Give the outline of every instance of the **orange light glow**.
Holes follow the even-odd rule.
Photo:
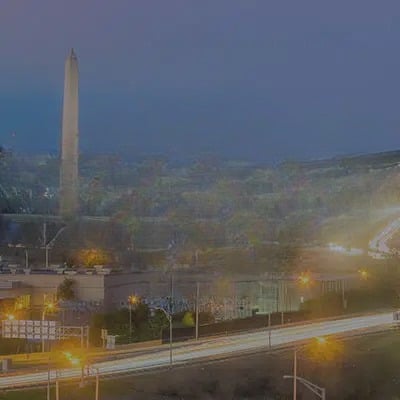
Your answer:
[[[366,270],[360,270],[358,271],[362,279],[367,279],[369,274],[368,273]]]
[[[128,298],[128,300],[129,304],[134,305],[138,303],[139,303],[139,297],[135,295],[130,295]]]
[[[308,274],[304,274],[304,273],[300,275],[298,279],[299,281],[302,285],[306,285],[310,284],[311,280],[310,276]]]

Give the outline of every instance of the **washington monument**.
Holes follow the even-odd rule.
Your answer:
[[[78,169],[78,157],[79,153],[78,148],[79,132],[78,128],[79,100],[78,90],[79,82],[78,61],[73,48],[65,61],[65,67],[64,90],[63,103],[62,126],[61,159],[60,182],[60,215],[64,217],[73,217],[78,213],[79,209]]]

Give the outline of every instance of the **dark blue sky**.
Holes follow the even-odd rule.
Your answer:
[[[0,143],[22,151],[57,151],[59,143],[64,61],[70,47],[74,47],[79,57],[81,78],[81,147],[83,151],[98,152],[166,153],[175,156],[211,151],[229,157],[269,162],[282,159],[317,158],[339,154],[372,152],[400,148],[400,2],[396,0],[337,0],[333,1],[285,0],[111,0],[0,0]]]

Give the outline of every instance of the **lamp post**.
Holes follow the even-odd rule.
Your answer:
[[[95,400],[99,400],[99,381],[100,377],[99,372],[99,368],[91,366],[89,363],[86,367],[87,367],[87,375],[89,376],[91,371],[95,371]],[[84,366],[82,363],[82,371],[84,371]],[[82,379],[82,384],[83,382],[83,377]]]
[[[301,286],[308,290],[313,282],[311,276],[308,272],[303,272],[298,276],[297,280],[300,287]],[[301,298],[301,304],[304,300],[304,298],[302,295]]]
[[[87,371],[87,376],[91,375],[90,374],[90,371],[95,371],[95,400],[99,400],[99,382],[100,376],[98,367],[94,367],[92,366],[88,363],[85,365],[83,358],[75,357],[69,352],[64,352],[64,354],[68,361],[70,361],[71,365],[74,366],[80,366],[81,370],[81,374],[80,387],[84,387],[84,370],[86,365]],[[59,400],[58,389],[58,385],[56,381],[56,400]]]
[[[341,293],[343,309],[346,310],[347,308],[347,301],[345,293],[345,283],[346,283],[345,279],[342,279],[341,282]]]
[[[44,294],[44,301],[42,315],[41,335],[42,339],[42,352],[46,351],[45,350],[45,336],[43,331],[44,329],[44,323],[47,310],[49,312],[51,312],[55,310],[55,303],[53,302],[46,302],[46,294]]]
[[[361,269],[358,271],[360,275],[360,278],[363,280],[367,280],[369,276],[368,270],[367,272],[365,269]]]
[[[297,356],[298,348],[295,348],[294,351],[294,355],[293,372],[294,376],[293,381],[293,399],[296,400],[297,400]]]
[[[310,275],[306,273],[302,273],[299,277],[298,280],[302,285],[307,286],[311,283],[311,279]]]
[[[56,372],[56,383],[55,381],[56,389],[56,400],[59,400],[59,382],[57,373],[57,369]]]
[[[46,222],[44,223],[43,232],[43,246],[40,247],[45,250],[45,265],[46,271],[49,267],[49,252],[53,247],[57,238],[66,228],[66,226],[63,227],[59,229],[53,238],[49,241],[47,241],[47,233]]]
[[[84,367],[85,365],[81,357],[78,357],[74,356],[69,352],[63,352],[63,353],[66,358],[70,363],[73,366],[80,367],[81,371],[81,377],[79,386],[82,387],[84,386]]]
[[[294,379],[294,382],[298,381],[301,383],[320,398],[320,399],[325,400],[326,400],[326,389],[318,386],[307,380],[301,377],[290,375],[284,375],[283,378],[286,379]]]
[[[96,372],[96,378],[95,395],[95,400],[99,400],[99,368],[94,368]]]
[[[50,367],[50,355],[48,358],[48,363],[47,380],[47,400],[50,400],[50,372],[51,374]]]
[[[271,351],[271,312],[268,312],[268,343],[269,351]]]
[[[320,395],[321,399],[325,400],[325,389],[319,387],[304,379],[305,378],[298,377],[297,372],[297,357],[298,353],[303,347],[294,347],[293,370],[293,375],[286,375],[282,378],[286,379],[289,378],[293,378],[293,400],[297,400],[297,381],[302,383],[311,390],[315,393]],[[324,345],[327,343],[325,337],[316,337],[315,339],[318,345]]]
[[[153,308],[153,312],[154,310],[158,310],[162,311],[167,318],[169,322],[169,365],[171,369],[172,367],[173,362],[172,355],[172,347],[173,339],[172,320],[172,314],[168,312],[163,308]]]
[[[200,285],[198,281],[196,284],[196,302],[195,317],[196,315],[195,324],[195,339],[198,340],[199,336],[199,295]]]
[[[26,247],[24,248],[25,254],[25,268],[28,269],[29,267],[29,256],[27,248]]]
[[[133,294],[128,296],[129,312],[129,342],[133,341],[132,340],[132,306],[138,304],[139,300],[139,297]]]

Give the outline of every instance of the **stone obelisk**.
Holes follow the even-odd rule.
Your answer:
[[[72,49],[66,60],[65,65],[64,93],[63,100],[62,129],[61,158],[60,183],[60,215],[64,217],[73,217],[77,215],[79,210],[78,166],[78,161],[79,153],[78,146],[79,136],[78,125],[79,103],[79,89],[78,91],[79,82],[78,61],[74,50]]]

